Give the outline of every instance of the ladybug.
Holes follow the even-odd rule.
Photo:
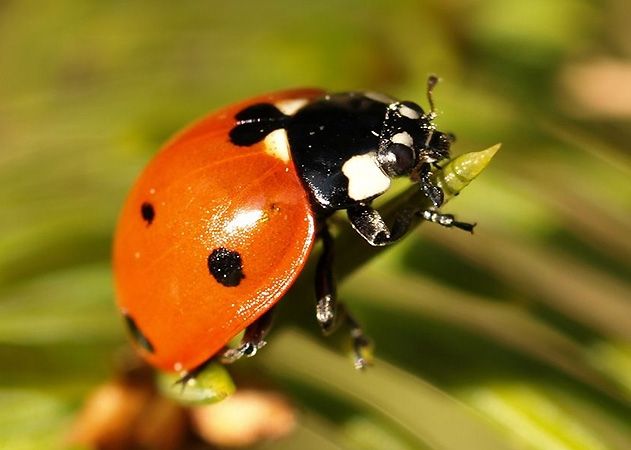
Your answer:
[[[425,112],[418,104],[371,92],[328,93],[317,89],[290,90],[258,97],[212,113],[170,140],[146,168],[128,196],[117,227],[113,253],[117,302],[139,351],[148,362],[163,370],[190,373],[215,357],[227,363],[256,353],[264,344],[274,306],[297,279],[318,237],[324,244],[316,272],[316,319],[326,335],[344,321],[351,329],[357,368],[366,364],[362,351],[369,342],[359,325],[337,299],[332,268],[333,242],[326,220],[338,210],[345,210],[352,227],[372,246],[385,246],[403,237],[415,216],[445,226],[472,231],[474,225],[456,221],[453,216],[437,211],[443,202],[443,191],[431,181],[434,164],[448,157],[453,136],[436,130],[431,92],[438,79],[429,77],[427,95],[431,111]],[[393,178],[408,176],[432,202],[433,208],[401,211],[390,227],[370,203],[389,189]],[[225,344],[245,329],[240,346],[229,349]]]

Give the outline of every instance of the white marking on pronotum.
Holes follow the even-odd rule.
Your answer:
[[[390,139],[392,143],[395,143],[404,145],[410,147],[412,147],[413,143],[413,139],[409,133],[405,132],[400,132],[396,134]]]
[[[411,108],[405,105],[400,105],[399,110],[399,112],[401,115],[410,119],[418,119],[420,118],[420,114],[418,112]]]
[[[264,142],[266,153],[279,159],[286,163],[290,162],[290,150],[286,130],[281,128],[270,133],[265,137]]]
[[[344,163],[342,167],[342,172],[348,179],[348,194],[351,199],[359,201],[378,195],[386,191],[390,186],[391,180],[381,169],[378,164],[375,151],[366,154],[354,156]]]
[[[366,92],[365,91],[364,96],[372,100],[379,102],[388,104],[392,103],[393,99],[386,95],[381,93],[375,92]]]
[[[301,98],[299,99],[293,99],[281,100],[275,103],[275,106],[284,114],[289,116],[293,115],[301,108],[307,104],[309,100]]]

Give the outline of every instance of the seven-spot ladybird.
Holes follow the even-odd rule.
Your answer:
[[[357,367],[364,367],[362,352],[368,341],[359,326],[337,300],[331,267],[333,241],[325,222],[336,210],[346,210],[351,225],[371,246],[392,244],[406,232],[415,215],[444,226],[472,230],[473,226],[436,211],[443,202],[443,191],[431,182],[431,171],[435,162],[447,158],[452,137],[435,129],[431,92],[437,78],[429,77],[427,94],[431,110],[427,113],[415,103],[368,92],[327,93],[316,89],[293,90],[258,97],[213,113],[170,140],[147,167],[129,195],[119,222],[113,251],[118,304],[142,357],[162,370],[189,373],[215,356],[228,363],[242,356],[252,356],[262,346],[271,321],[271,311],[300,273],[317,237],[323,240],[323,251],[316,269],[316,317],[325,334],[344,321],[351,327]],[[433,203],[433,210],[402,211],[389,228],[370,202],[388,190],[393,177],[408,176]],[[245,329],[245,333],[238,348],[227,348],[225,343]]]

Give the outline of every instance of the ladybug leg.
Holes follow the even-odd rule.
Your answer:
[[[315,287],[317,301],[316,308],[316,317],[324,334],[328,336],[345,323],[350,329],[356,369],[364,369],[368,364],[366,353],[371,344],[370,339],[366,337],[360,325],[349,312],[344,304],[338,302],[332,267],[334,258],[334,241],[328,229],[325,225],[319,234],[323,244],[323,249],[316,268]]]
[[[444,194],[442,189],[434,184],[431,180],[431,166],[428,162],[421,165],[418,176],[419,176],[419,182],[421,189],[424,194],[432,203],[435,208],[439,208],[443,204],[444,198]]]
[[[319,258],[316,268],[316,275],[315,290],[317,302],[316,307],[316,317],[324,334],[329,335],[335,330],[338,307],[336,296],[336,287],[332,269],[334,257],[333,239],[327,227],[325,225],[318,234],[322,242],[322,252]]]
[[[421,219],[436,223],[445,227],[453,227],[472,232],[476,225],[455,220],[454,216],[450,214],[445,214],[432,210],[427,210],[411,208],[402,209],[397,215],[391,228],[388,227],[378,211],[374,209],[369,205],[361,203],[347,209],[347,214],[353,228],[370,244],[374,246],[383,246],[391,244],[400,239],[409,229],[416,219]]]
[[[347,209],[347,214],[353,228],[370,244],[374,246],[384,246],[394,243],[406,233],[418,213],[416,209],[405,209],[400,211],[395,219],[392,228],[388,228],[380,213],[367,204],[360,203]]]
[[[473,234],[473,230],[477,224],[457,221],[452,214],[445,214],[432,210],[420,210],[419,213],[420,217],[424,220],[432,222],[448,228],[453,227],[467,231]]]
[[[226,348],[220,358],[221,362],[225,364],[229,364],[234,362],[244,356],[251,357],[255,355],[259,349],[266,345],[265,338],[272,326],[273,320],[274,308],[273,307],[246,328],[244,335],[239,346],[235,348]]]
[[[435,208],[439,208],[443,203],[444,199],[444,194],[442,189],[434,184],[431,180],[431,166],[428,162],[421,166],[419,173],[419,183],[423,192],[430,200]],[[472,224],[463,222],[456,221],[453,215],[449,214],[443,214],[434,210],[429,209],[427,210],[419,210],[416,215],[427,221],[430,221],[446,227],[455,227],[472,233],[476,224]]]

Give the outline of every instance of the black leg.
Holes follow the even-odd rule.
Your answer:
[[[456,221],[453,215],[449,214],[443,214],[436,211],[430,210],[420,210],[420,215],[424,220],[432,222],[448,228],[453,227],[472,233],[477,223],[468,223],[464,222]]]
[[[354,229],[370,244],[374,246],[383,246],[391,244],[395,242],[403,236],[409,229],[415,219],[419,218],[436,223],[446,227],[453,227],[472,232],[475,224],[471,224],[457,221],[454,219],[453,215],[440,213],[436,211],[407,208],[400,211],[395,218],[391,229],[386,225],[379,212],[375,210],[369,205],[364,204],[360,204],[347,209],[347,214]]]
[[[244,356],[251,357],[255,355],[259,349],[266,345],[265,337],[271,328],[273,322],[274,306],[247,328],[239,346],[235,348],[226,348],[220,358],[221,362],[225,364],[232,363]]]
[[[324,334],[328,335],[332,333],[337,325],[336,320],[338,307],[336,299],[336,287],[332,269],[334,257],[333,239],[327,227],[325,225],[320,232],[319,236],[322,242],[322,252],[320,256],[316,267],[315,282],[315,290],[317,302],[316,307],[316,317]]]
[[[181,385],[183,390],[189,381],[195,379],[199,373],[203,371],[209,363],[218,359],[225,364],[232,363],[244,356],[249,357],[254,356],[259,349],[263,347],[266,343],[264,339],[271,328],[273,318],[274,306],[247,328],[238,348],[226,348],[217,355],[212,357],[198,366],[186,372],[176,383]]]
[[[368,365],[366,353],[371,344],[369,339],[365,336],[361,327],[343,304],[338,303],[335,283],[332,268],[334,257],[334,241],[325,225],[319,234],[323,244],[322,253],[318,261],[315,278],[315,288],[317,301],[316,308],[316,317],[324,334],[329,336],[344,322],[350,329],[356,368],[361,370]]]
[[[379,212],[374,209],[369,205],[363,204],[359,204],[347,209],[347,214],[351,224],[356,231],[370,244],[374,246],[383,246],[391,244],[395,242],[399,239],[407,232],[414,220],[419,214],[418,210],[408,208],[400,211],[395,218],[392,228],[388,227]]]
[[[370,363],[370,359],[368,355],[372,347],[372,341],[365,335],[361,326],[357,321],[350,313],[344,304],[339,304],[338,313],[338,318],[339,322],[345,321],[350,330],[350,335],[353,347],[354,361],[354,365],[356,369],[365,369]]]
[[[444,194],[442,189],[434,184],[431,180],[432,173],[431,170],[431,165],[428,163],[426,163],[421,166],[419,173],[419,182],[421,189],[425,196],[429,198],[435,208],[439,208],[443,204],[444,198]]]

